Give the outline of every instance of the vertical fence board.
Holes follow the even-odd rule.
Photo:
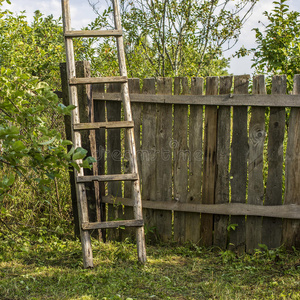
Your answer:
[[[285,204],[296,204],[300,205],[300,136],[300,108],[291,108],[290,116],[289,121],[288,140],[286,156],[285,189]],[[284,220],[283,225],[283,242],[288,249],[291,249],[293,246],[300,249],[300,220]],[[295,75],[294,80],[294,87],[293,94],[300,94],[300,75]]]
[[[267,205],[282,205],[282,192],[283,160],[283,145],[285,129],[285,108],[270,107],[270,114],[268,138],[268,173],[266,193],[264,204]],[[275,248],[281,246],[282,228],[282,220],[278,218],[271,218],[263,217],[262,239],[263,243],[267,245],[270,248]],[[286,94],[286,75],[281,75],[277,76],[274,76],[272,82],[272,94]]]
[[[74,236],[80,238],[80,228],[79,221],[78,208],[77,201],[76,186],[73,167],[69,167],[69,178],[71,190],[71,195],[72,207],[74,223]],[[70,104],[69,95],[68,81],[67,74],[67,70],[66,63],[61,63],[60,66],[61,79],[62,91],[63,103],[66,107]],[[71,116],[66,115],[64,118],[65,127],[66,139],[71,140],[72,140]],[[68,152],[71,148],[71,146],[68,146]]]
[[[121,174],[121,140],[120,129],[109,129],[107,132],[107,174]],[[107,121],[121,121],[121,102],[112,101],[106,103],[107,113]],[[108,182],[108,194],[117,197],[122,197],[122,186],[121,182]],[[119,218],[122,214],[122,207],[114,207],[114,205],[108,205],[108,220],[114,220]],[[111,240],[120,240],[120,229],[110,229],[108,232],[107,237]],[[108,93],[119,92],[121,87],[120,84],[109,84],[107,91]]]
[[[189,191],[187,199],[188,203],[201,203],[202,174],[202,153],[203,131],[203,105],[190,105],[189,128],[189,150],[190,154],[189,161]],[[200,213],[186,213],[185,216],[186,239],[198,245],[200,241]],[[203,86],[204,82],[203,78],[193,77],[191,80],[191,95],[202,95],[203,91]]]
[[[156,159],[157,155],[156,150],[156,104],[143,103],[143,108],[142,115],[143,113],[142,126],[142,140],[141,163],[141,167],[142,197],[143,200],[156,200]],[[155,218],[155,211],[151,209],[143,209],[143,213],[145,225],[146,238],[148,242],[152,242],[156,239],[155,234],[156,221]],[[142,94],[155,94],[155,78],[147,78],[149,79],[144,79],[143,83]]]
[[[174,183],[174,200],[176,201],[185,203],[187,200],[188,178],[188,167],[187,163],[188,159],[188,147],[187,143],[188,129],[188,105],[184,105],[174,105],[174,131],[172,143],[174,156],[174,165],[173,169]],[[182,243],[186,241],[186,234],[185,219],[186,217],[184,212],[174,212],[174,238],[178,243]],[[174,81],[174,94],[177,95],[181,94],[180,88],[182,85],[182,94],[188,94],[189,88],[187,78],[176,77]]]
[[[202,202],[204,204],[214,204],[216,171],[217,141],[217,106],[205,106],[205,131],[204,140],[203,173],[203,179]],[[201,239],[201,244],[205,246],[211,246],[213,239],[213,215],[207,214],[201,214],[201,225],[200,229]],[[207,77],[206,84],[206,95],[217,95],[218,91],[219,77]]]
[[[100,129],[96,130],[96,155],[98,170],[98,174],[101,175],[105,174],[105,150],[106,146],[105,135],[105,128]],[[97,205],[96,210],[97,216],[97,220],[101,220],[101,221],[105,220],[106,216],[105,204],[101,204],[101,196],[105,196],[105,182],[98,182],[99,193],[100,195]],[[94,122],[105,122],[105,101],[94,101]],[[93,92],[103,92],[104,94],[105,88],[105,84],[96,84],[92,86]],[[106,241],[105,240],[106,236],[106,232],[103,228],[102,233],[102,240]]]
[[[231,203],[245,203],[246,199],[247,169],[248,138],[247,129],[247,118],[248,116],[247,107],[233,107],[233,120],[232,143],[231,166]],[[230,232],[230,243],[234,245],[231,248],[236,250],[239,254],[245,251],[245,216],[231,216],[231,224],[237,224],[236,229]],[[249,75],[234,76],[234,94],[248,94]]]
[[[228,106],[220,106],[218,110],[218,118],[217,141],[217,169],[216,182],[215,203],[218,204],[225,203],[229,203],[229,169],[230,147],[230,139],[231,117],[231,108]],[[221,215],[214,215],[214,245],[222,248],[226,250],[227,242],[227,228],[228,224],[229,216]],[[228,94],[231,92],[233,76],[225,76],[220,78],[220,90],[219,94]]]
[[[265,138],[266,134],[265,129],[265,107],[251,107],[251,118],[249,128],[249,164],[248,168],[249,172],[248,191],[248,204],[259,205],[263,205],[264,191],[264,186],[263,171],[264,159],[263,155]],[[246,250],[251,253],[255,249],[259,247],[258,244],[261,243],[262,217],[258,217],[248,216],[246,224]],[[253,94],[266,94],[265,79],[263,75],[254,77],[253,82]]]
[[[135,137],[138,166],[139,173],[141,172],[140,151],[140,136],[142,105],[142,103],[131,103],[131,107],[134,124],[134,133]],[[140,82],[139,78],[132,78],[128,80],[129,92],[132,94],[140,94]],[[124,173],[130,173],[131,171],[129,167],[129,160],[130,158],[128,154],[129,153],[128,142],[125,134],[125,144],[124,167]],[[136,229],[128,227],[121,231],[122,239],[129,238],[133,241],[135,235]],[[132,182],[130,181],[124,181],[124,198],[131,198]],[[133,208],[124,206],[124,210],[123,219],[131,220],[134,219]]]
[[[158,152],[158,156],[156,162],[156,199],[160,201],[172,201],[172,105],[168,104],[157,104],[157,111],[156,144]],[[156,231],[161,241],[165,242],[170,240],[172,236],[172,211],[166,211],[158,210],[155,212],[156,218]],[[172,78],[157,78],[157,90],[158,94],[172,94]]]

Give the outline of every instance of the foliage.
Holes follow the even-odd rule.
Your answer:
[[[0,46],[0,66],[8,68],[22,68],[23,71],[33,76],[37,76],[42,81],[50,82],[52,89],[58,89],[60,85],[59,66],[59,62],[64,61],[64,47],[62,31],[62,27],[59,20],[54,20],[52,15],[44,18],[40,12],[36,11],[32,25],[28,25],[25,14],[14,16],[11,11],[0,12]]]
[[[275,75],[286,74],[288,82],[288,89],[292,90],[292,82],[294,75],[300,73],[300,25],[299,12],[289,10],[289,6],[286,4],[288,0],[273,1],[274,9],[270,12],[265,11],[264,14],[267,18],[269,24],[265,26],[264,31],[262,31],[258,28],[254,28],[256,35],[256,39],[257,47],[250,50],[250,53],[253,53],[253,67],[255,67],[255,72],[259,74]],[[248,53],[243,48],[239,54],[244,55]]]
[[[127,61],[131,76],[194,76],[225,75],[228,61],[221,55],[226,45],[230,48],[235,44],[239,36],[241,28],[257,1],[253,0],[233,1],[183,0],[167,0],[161,1],[157,0],[151,1],[141,0],[137,1],[121,0],[122,14],[122,26],[125,31],[125,48]],[[112,25],[109,16],[112,11],[111,7],[98,17],[97,22],[99,28]],[[96,4],[89,0],[95,11],[97,11]],[[99,54],[106,57],[106,53],[99,49]]]
[[[30,185],[32,181],[36,181],[42,189],[46,188],[50,181],[59,176],[59,172],[61,168],[67,167],[68,163],[78,168],[76,160],[83,159],[86,155],[87,151],[81,148],[73,149],[67,154],[66,146],[73,143],[62,139],[61,134],[49,122],[49,115],[54,112],[64,115],[69,114],[74,107],[70,106],[66,107],[60,103],[56,95],[51,91],[47,85],[40,82],[37,78],[31,77],[18,69],[14,72],[10,69],[6,69],[2,66],[1,70],[0,81],[1,88],[0,95],[0,136],[1,142],[0,165],[0,169],[6,172],[2,174],[0,185],[0,197],[8,192],[13,185],[17,176],[23,176]],[[91,158],[87,158],[86,162],[92,162]]]
[[[73,149],[67,152],[67,146],[73,143],[63,138],[63,129],[58,126],[65,115],[69,115],[74,107],[70,106],[66,107],[60,103],[58,97],[51,91],[60,87],[59,62],[63,60],[64,54],[62,28],[59,20],[54,20],[52,16],[44,18],[40,12],[36,11],[33,23],[29,26],[24,15],[14,16],[9,10],[1,11],[2,0],[0,4],[0,62],[1,66],[0,75],[0,138],[1,142],[0,153],[0,221],[4,222],[13,217],[28,224],[33,224],[32,215],[37,212],[36,208],[45,201],[50,201],[49,222],[53,216],[52,195],[48,191],[59,186],[56,179],[61,177],[70,165],[78,169],[78,161],[84,159],[82,163],[84,167],[89,167],[94,160],[90,156],[85,159],[87,151],[81,148]],[[57,211],[60,215],[64,210],[59,199],[59,191],[56,191],[57,199]],[[23,195],[19,195],[19,188],[22,188]],[[42,213],[37,218],[42,218]],[[27,193],[31,196],[25,197]],[[70,199],[68,194],[66,199]],[[68,219],[65,214],[64,219]]]
[[[231,261],[224,262],[222,256],[217,252],[194,246],[189,244],[181,247],[148,247],[148,262],[144,267],[137,263],[136,254],[136,246],[128,243],[100,243],[93,241],[95,269],[86,270],[82,269],[82,260],[80,243],[50,235],[45,232],[36,237],[31,245],[27,240],[17,245],[17,240],[6,240],[0,243],[0,294],[5,299],[44,299],[46,294],[48,299],[189,299],[299,299],[299,252],[288,253],[282,249],[277,250],[277,258],[266,256],[263,251],[257,250],[253,256],[245,255],[239,258],[233,257]]]

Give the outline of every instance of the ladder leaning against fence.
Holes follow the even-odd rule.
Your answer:
[[[63,22],[66,52],[66,56],[70,103],[76,107],[72,113],[72,136],[74,147],[81,147],[81,139],[80,130],[88,129],[111,128],[125,128],[127,139],[129,146],[129,156],[131,174],[121,174],[90,176],[84,176],[83,167],[78,172],[74,169],[79,214],[80,230],[84,267],[89,268],[93,267],[93,258],[91,244],[90,229],[118,228],[119,226],[136,227],[137,246],[138,258],[140,262],[146,263],[146,255],[144,231],[144,225],[142,213],[142,206],[140,190],[140,183],[137,164],[136,146],[134,136],[134,123],[133,123],[129,93],[127,73],[123,41],[119,5],[118,0],[113,0],[115,30],[90,30],[76,31],[71,29],[70,11],[69,0],[62,0]],[[134,220],[115,221],[103,222],[89,222],[87,200],[85,188],[85,182],[90,182],[93,181],[132,181],[132,195],[134,202]],[[115,77],[83,78],[76,78],[75,64],[73,42],[72,38],[79,37],[106,37],[111,36],[116,37],[120,75]],[[77,90],[77,85],[84,84],[92,84],[94,83],[120,83],[124,111],[125,121],[93,123],[80,123]]]

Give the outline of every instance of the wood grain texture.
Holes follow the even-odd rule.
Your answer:
[[[96,135],[95,134],[96,140],[96,156],[98,169],[98,173],[93,175],[105,175],[105,156],[106,146],[105,129],[101,128],[95,131]],[[95,189],[99,188],[99,192],[100,196],[98,202],[96,206],[97,216],[97,221],[106,221],[106,209],[105,204],[102,204],[101,197],[105,196],[105,182],[98,182],[98,187]],[[106,120],[105,116],[106,108],[106,103],[98,101],[93,101],[94,109],[94,122],[105,122]],[[105,84],[97,84],[92,86],[93,96],[95,92],[105,92]],[[101,230],[102,235],[102,239],[105,243],[106,237],[106,233],[105,229]]]
[[[267,205],[278,205],[282,204],[283,162],[283,145],[285,130],[285,108],[270,108],[269,128],[268,135],[268,172],[266,194],[264,204]],[[263,218],[262,239],[269,249],[280,247],[282,240],[282,220],[274,218]],[[274,76],[272,82],[272,94],[276,95],[279,94],[286,94],[286,89],[287,85],[286,80],[286,76],[282,75]]]
[[[76,188],[76,184],[75,180],[73,167],[69,167],[69,178],[71,190],[72,210],[73,214],[74,230],[75,237],[80,238],[80,228],[78,210],[77,199]],[[62,89],[62,94],[63,104],[67,107],[70,103],[68,88],[67,71],[66,63],[61,63],[60,66],[61,81]],[[63,117],[65,118],[64,119],[66,138],[68,140],[72,140],[72,133],[71,116],[67,115]],[[71,145],[70,144],[67,148],[69,152],[71,149]],[[97,101],[97,103],[102,103],[104,102]]]
[[[145,200],[149,200],[151,201],[156,200],[156,162],[157,158],[156,135],[156,104],[150,103],[143,103],[142,135],[141,162],[142,199]],[[156,241],[157,239],[155,232],[156,225],[155,214],[154,210],[150,209],[143,209],[143,215],[145,223],[145,227],[147,231],[147,241],[151,243]],[[148,94],[155,94],[155,78],[149,78],[145,80],[144,78],[142,91],[143,97]]]
[[[70,30],[72,31],[67,31],[64,33],[65,37],[98,37],[117,36],[121,36],[123,32],[122,30]]]
[[[121,140],[120,129],[112,129],[107,132],[107,174],[121,174]],[[108,122],[121,120],[121,103],[117,102],[106,102],[107,116],[107,120]],[[108,194],[117,197],[122,197],[122,182],[109,182],[107,185]],[[122,209],[120,206],[116,206],[108,205],[108,222],[116,219],[122,218]],[[107,232],[107,238],[110,240],[114,240],[121,241],[121,234],[119,229],[113,229]],[[110,84],[107,89],[107,93],[114,92],[119,92],[121,88],[121,84]]]
[[[138,162],[138,169],[141,174],[140,153],[141,132],[140,131],[141,127],[141,123],[142,103],[132,103],[131,106],[133,122],[134,122],[134,133],[136,145],[137,158]],[[140,94],[140,80],[137,78],[132,78],[128,80],[128,85],[130,94]],[[124,169],[125,173],[131,172],[130,167],[129,161],[130,157],[129,153],[130,148],[129,148],[127,136],[125,134],[125,153],[124,157],[125,159],[124,164]],[[130,241],[135,239],[135,229],[131,228],[126,228],[121,232],[122,236],[122,241],[129,237]],[[132,182],[124,182],[124,197],[128,198],[132,197]],[[123,218],[127,220],[134,219],[134,214],[132,208],[126,207],[125,206],[124,211]]]
[[[227,94],[225,95],[179,95],[144,95],[142,98],[136,95],[132,95],[131,100],[132,102],[155,103],[183,104],[191,105],[195,105],[236,106],[247,106],[270,107],[300,107],[298,95],[274,95],[270,94],[266,95],[244,94],[241,95],[237,94]],[[100,101],[104,100],[117,101],[121,101],[121,97],[119,93],[109,94],[99,93],[95,93],[94,96],[96,100]]]
[[[205,125],[204,140],[203,163],[203,177],[202,200],[202,204],[213,204],[215,200],[215,187],[216,173],[217,139],[217,110],[218,110],[216,106],[205,106]],[[200,229],[201,241],[201,245],[206,246],[211,246],[213,241],[213,215],[201,214],[201,225]],[[207,77],[206,82],[206,95],[217,95],[218,93],[219,77]]]
[[[88,129],[90,130],[104,128],[108,129],[127,128],[133,128],[134,126],[134,122],[132,121],[117,121],[113,122],[96,122],[86,123],[74,124],[73,126],[74,130],[84,130]]]
[[[225,203],[229,203],[229,169],[230,147],[230,140],[231,118],[231,108],[227,106],[220,106],[218,110],[218,118],[217,141],[217,170],[216,179],[215,202],[217,204]],[[229,220],[229,217],[224,215],[214,215],[214,245],[223,248],[221,249],[226,249],[227,245],[227,228]],[[233,76],[225,76],[220,78],[220,94],[227,94],[231,92]]]
[[[168,104],[158,104],[157,107],[156,132],[156,146],[157,150],[156,171],[156,199],[160,201],[167,201],[172,198],[172,106]],[[172,237],[172,213],[167,211],[155,211],[156,225],[156,232],[159,239],[164,242],[170,241]],[[157,78],[157,92],[160,94],[172,94],[172,78]]]
[[[211,214],[227,215],[238,216],[263,216],[283,218],[292,219],[299,219],[300,209],[300,205],[293,204],[287,205],[268,206],[256,205],[251,205],[243,203],[210,204],[201,204],[183,203],[172,200],[173,201],[155,201],[143,200],[143,207],[158,210],[189,212]],[[121,202],[127,206],[133,206],[133,200],[129,198],[119,198],[108,196],[103,197],[103,202],[112,204],[116,202]]]
[[[189,190],[187,199],[187,203],[191,203],[196,204],[201,203],[202,177],[202,159],[203,151],[202,147],[203,139],[203,106],[199,105],[190,105],[189,128],[189,179]],[[200,213],[186,213],[185,216],[186,240],[194,243],[199,245],[200,241]],[[193,77],[191,80],[191,94],[198,95],[202,95],[204,83],[204,79],[199,77]]]
[[[130,155],[133,159],[130,159],[130,167],[133,173],[139,173],[138,170],[136,146],[134,135],[134,129],[133,128],[126,130],[126,137],[130,146]],[[135,219],[142,219],[142,205],[140,185],[140,179],[132,183],[132,196],[135,202],[134,209],[134,215]],[[145,240],[144,227],[140,227],[136,229],[136,238],[138,259],[141,263],[145,263],[147,259],[146,256],[146,249]],[[120,37],[116,37],[117,44],[120,76],[127,76],[126,60],[125,55],[124,43],[123,36],[118,36]],[[132,116],[131,107],[128,84],[122,84],[122,95],[124,115],[126,121],[132,121]],[[113,0],[113,6],[115,29],[120,30],[122,29],[120,9],[120,5],[118,0]]]
[[[300,204],[300,135],[300,108],[292,108],[290,112],[288,135],[288,140],[285,167],[286,165],[285,176],[285,197],[284,204]],[[293,246],[299,249],[300,247],[300,220],[283,220],[283,243],[288,249],[292,249]],[[300,94],[300,75],[294,75],[294,85],[293,94]]]
[[[128,81],[126,80],[128,80],[126,76],[117,76],[113,77],[105,77],[91,78],[93,77],[85,78],[86,77],[78,78],[70,78],[69,83],[71,85],[82,85],[91,84],[110,83],[123,83]]]
[[[265,128],[265,108],[261,107],[251,107],[251,118],[249,128],[249,164],[248,169],[249,175],[248,180],[248,204],[263,205],[264,195],[264,183],[263,174],[264,158],[263,156],[266,133]],[[251,253],[260,246],[258,246],[261,242],[262,222],[262,218],[258,217],[252,217],[248,216],[246,224],[246,251]],[[265,79],[263,75],[253,77],[253,94],[266,94]]]
[[[101,229],[115,228],[124,227],[140,227],[144,225],[144,223],[142,219],[140,220],[126,220],[114,221],[102,222],[84,223],[83,222],[82,227],[84,230]]]
[[[189,156],[187,140],[188,132],[188,105],[174,105],[174,123],[173,138],[172,142],[174,162],[173,163],[174,200],[180,202],[187,202],[188,182],[188,162]],[[182,243],[186,242],[186,217],[184,213],[178,212],[174,212],[174,240],[178,243]],[[187,78],[176,77],[174,80],[174,94],[181,94],[179,93],[188,94],[189,92],[189,87]]]
[[[247,107],[233,107],[233,119],[232,142],[231,165],[231,203],[245,203],[246,197],[247,171],[248,142],[247,125],[247,120],[248,114]],[[230,241],[231,245],[230,248],[235,250],[239,254],[245,252],[245,217],[233,216],[231,218],[231,224],[238,224],[235,230],[230,232]],[[234,76],[234,94],[248,94],[249,75]]]
[[[88,231],[80,230],[81,241],[83,257],[83,264],[84,268],[93,268],[93,256],[92,252],[90,234]],[[88,221],[88,208],[87,201],[86,192],[84,184],[77,184],[76,189],[79,217],[80,223]],[[76,71],[74,53],[73,41],[70,39],[65,39],[66,54],[68,81],[72,78],[76,77]],[[70,104],[74,105],[75,109],[72,111],[71,124],[80,123],[78,98],[76,86],[69,86],[69,94]],[[63,32],[70,31],[71,29],[70,11],[69,0],[63,0],[62,3],[63,27]],[[72,131],[72,138],[73,144],[75,148],[81,147],[81,137],[80,133]],[[83,171],[82,167],[78,173],[75,169],[74,172],[74,176],[83,175]]]

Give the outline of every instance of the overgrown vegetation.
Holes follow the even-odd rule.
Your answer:
[[[82,159],[85,168],[94,160],[89,157],[85,159],[87,151],[81,148],[72,149],[68,152],[65,146],[73,144],[64,138],[63,116],[71,114],[73,106],[64,106],[53,91],[60,86],[59,66],[58,62],[63,58],[63,42],[61,25],[51,17],[43,18],[40,12],[36,12],[33,24],[29,26],[24,15],[15,16],[8,10],[4,11],[0,10],[0,65],[0,137],[1,141],[0,158],[0,220],[3,226],[2,235],[8,233],[11,226],[19,223],[32,226],[48,226],[54,229],[61,223],[60,231],[66,224],[65,220],[70,220],[70,210],[65,203],[71,198],[67,195],[68,185],[68,180],[62,180],[66,177],[66,169],[70,166],[78,168],[77,160]],[[64,189],[59,188],[64,185]]]
[[[143,0],[132,1],[128,0],[120,0],[121,8],[122,26],[124,30],[125,49],[129,73],[132,77],[185,76],[211,76],[226,75],[229,62],[223,55],[224,51],[233,47],[239,38],[240,31],[258,0],[210,1],[212,0],[155,0],[151,1]],[[92,26],[98,28],[113,28],[111,3],[109,8],[102,13],[97,10],[98,1],[88,0],[98,16]],[[98,49],[99,56],[110,62],[117,49],[108,41],[104,48],[102,43]]]
[[[254,28],[256,35],[256,47],[251,49],[248,51],[243,47],[237,54],[243,56],[245,55],[253,54],[253,66],[256,74],[264,74],[269,76],[287,74],[288,90],[291,91],[293,87],[293,76],[300,73],[300,13],[296,11],[290,11],[288,0],[281,0],[277,1],[273,1],[274,8],[271,12],[265,11],[263,16],[266,16],[268,23],[264,26],[264,30],[260,30],[259,28]]]
[[[91,270],[82,270],[82,259],[80,245],[76,242],[50,237],[41,231],[32,244],[23,240],[21,244],[17,244],[12,240],[7,240],[0,245],[0,299],[7,299],[103,299],[219,299],[300,299],[300,253],[296,251],[290,253],[280,249],[272,251],[262,248],[256,251],[253,256],[246,255],[237,259],[233,252],[214,249],[210,250],[190,245],[179,247],[162,246],[158,247],[148,247],[148,261],[145,266],[139,265],[136,260],[135,245],[127,243],[109,243],[105,244],[94,241],[94,262],[95,268]]]

